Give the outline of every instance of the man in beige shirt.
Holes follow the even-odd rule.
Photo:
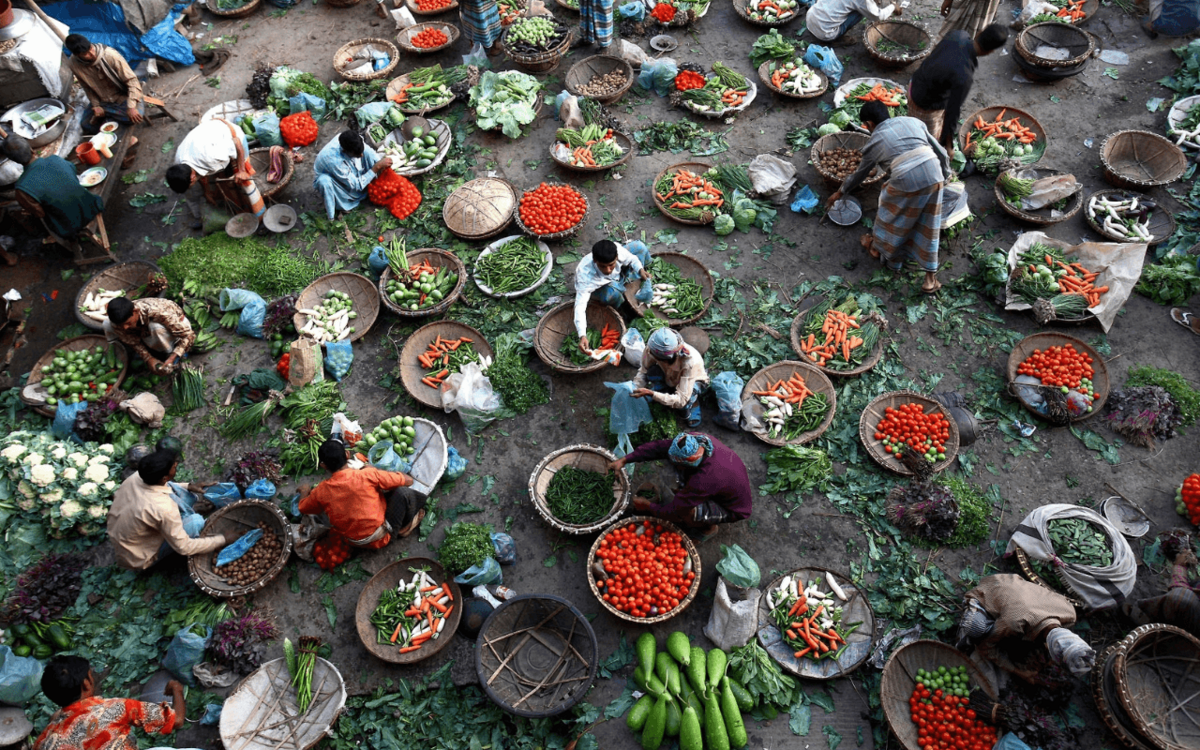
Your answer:
[[[139,571],[148,569],[173,550],[184,556],[203,554],[215,551],[233,542],[237,538],[220,535],[198,538],[203,525],[203,518],[193,513],[184,521],[181,509],[173,499],[170,481],[175,475],[179,458],[173,451],[159,450],[140,460],[136,471],[114,492],[114,501],[108,512],[107,533],[115,550],[118,564],[127,569]]]
[[[653,332],[647,342],[638,371],[633,381],[636,388],[631,395],[635,397],[648,397],[666,407],[684,411],[688,427],[699,426],[701,417],[699,396],[707,387],[709,382],[702,356],[695,348],[685,343],[680,335],[672,329],[664,327]]]
[[[160,298],[145,298],[132,301],[125,297],[116,297],[108,303],[106,309],[107,320],[103,323],[103,330],[109,343],[121,342],[138,356],[157,374],[165,374],[174,369],[175,363],[188,352],[195,340],[195,333],[182,308],[172,301]]]
[[[141,123],[144,119],[144,104],[141,84],[126,60],[118,51],[101,44],[94,44],[81,34],[70,34],[64,42],[71,55],[67,63],[83,88],[92,108],[92,118],[90,123],[85,123],[85,132],[95,133],[104,119],[110,119],[126,123]]]

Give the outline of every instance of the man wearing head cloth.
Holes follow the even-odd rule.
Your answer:
[[[699,541],[705,541],[716,533],[719,524],[743,520],[750,517],[752,509],[752,490],[745,465],[735,452],[713,437],[697,433],[681,433],[674,438],[645,443],[626,456],[609,464],[611,470],[620,470],[628,463],[669,459],[679,474],[682,486],[667,502],[653,503],[641,497],[634,497],[634,510],[674,522],[688,530],[700,533]]]
[[[638,371],[633,382],[636,387],[631,396],[636,397],[647,397],[666,407],[684,411],[687,427],[698,427],[701,420],[699,397],[708,385],[708,378],[701,354],[672,329],[664,327],[656,330],[650,336]]]

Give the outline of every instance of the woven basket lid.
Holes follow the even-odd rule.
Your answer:
[[[516,206],[516,196],[511,186],[505,181],[492,178],[480,178],[466,183],[448,197],[443,207],[443,220],[452,232],[462,237],[482,237],[499,230],[510,221]]]

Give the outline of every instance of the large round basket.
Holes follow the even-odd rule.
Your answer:
[[[863,44],[869,55],[879,67],[887,69],[900,69],[919,61],[931,54],[933,45],[930,34],[915,23],[894,19],[872,22],[863,33]]]
[[[1120,704],[1140,734],[1161,750],[1195,750],[1200,747],[1200,726],[1196,723],[1200,710],[1200,701],[1191,676],[1200,657],[1200,641],[1183,629],[1165,624],[1152,624],[1136,628],[1124,639],[1112,665]]]
[[[683,612],[696,597],[702,576],[701,557],[691,538],[681,529],[670,521],[648,516],[632,516],[617,521],[601,532],[590,549],[586,563],[586,569],[589,588],[602,606],[612,614],[620,619],[639,624],[650,625],[664,622]],[[605,601],[596,581],[595,565],[598,561],[597,552],[602,541],[612,531],[633,524],[642,524],[646,522],[661,527],[663,532],[672,532],[680,536],[684,547],[688,554],[695,577],[687,594],[677,607],[668,612],[646,617],[637,617],[618,609]]]
[[[386,100],[393,102],[400,111],[406,114],[417,114],[422,115],[448,107],[455,101],[455,97],[451,96],[442,103],[435,106],[425,107],[414,107],[405,102],[397,102],[401,89],[409,83],[409,75],[403,75],[390,81],[385,91]]]
[[[155,295],[138,295],[137,290],[146,285],[153,276],[161,272],[158,266],[146,261],[129,261],[111,266],[99,272],[85,283],[77,294],[75,302],[75,312],[77,320],[86,327],[95,330],[103,330],[103,321],[91,317],[81,310],[89,294],[94,295],[102,291],[124,291],[127,298],[132,299]]]
[[[480,356],[493,357],[495,353],[481,333],[468,325],[456,321],[444,320],[427,324],[410,335],[402,348],[399,359],[399,367],[402,381],[406,389],[418,402],[433,408],[442,408],[440,389],[425,385],[422,381],[431,371],[421,365],[418,358],[423,355],[438,338],[453,340],[465,337],[470,339],[474,349]]]
[[[697,314],[687,317],[675,317],[655,307],[654,312],[656,317],[667,322],[669,326],[677,327],[691,323],[703,317],[712,303],[715,290],[714,282],[710,271],[702,262],[681,253],[665,252],[653,254],[652,259],[669,264],[679,269],[681,277],[696,282],[700,285],[703,302],[703,307]],[[626,300],[638,316],[644,316],[650,307],[635,298],[644,282],[639,278],[626,284],[624,295]],[[653,277],[649,283],[655,284]]]
[[[250,15],[260,7],[262,0],[249,0],[245,4],[231,9],[221,9],[217,7],[217,2],[210,2],[206,4],[207,10],[211,13],[225,19],[233,19],[242,18]]]
[[[548,455],[539,463],[530,476],[528,487],[534,506],[545,520],[558,531],[576,535],[593,533],[609,525],[625,511],[630,499],[631,485],[628,476],[622,471],[615,472],[613,483],[613,505],[603,517],[586,524],[570,524],[557,518],[549,506],[546,496],[546,492],[555,474],[561,469],[568,467],[600,473],[606,473],[608,464],[616,460],[616,456],[606,449],[591,445],[581,444],[568,446],[557,450]]]
[[[1168,137],[1173,138],[1175,143],[1185,149],[1200,150],[1200,137],[1178,136],[1172,133],[1173,129],[1181,124],[1191,110],[1200,104],[1200,95],[1183,98],[1174,103],[1167,114],[1167,129]]]
[[[571,66],[565,77],[565,85],[569,92],[578,97],[587,97],[603,104],[608,104],[618,101],[630,88],[634,80],[633,67],[623,59],[607,55],[596,55],[584,59]],[[615,72],[620,74],[624,80],[618,89],[604,96],[597,96],[585,93],[581,88],[598,76],[606,76]]]
[[[1031,558],[1021,547],[1014,545],[1014,555],[1022,575],[1030,581],[1065,597],[1077,608],[1085,608],[1084,602],[1076,597],[1066,580],[1056,575],[1054,582],[1040,575],[1034,569]]]
[[[574,0],[573,4],[565,0],[555,0],[556,4],[560,7],[569,11],[576,13],[580,13],[579,0]]]
[[[225,750],[278,750],[283,747],[292,750],[310,750],[323,740],[344,708],[347,693],[342,675],[332,663],[317,657],[312,676],[312,702],[302,715],[296,702],[296,690],[291,686],[292,678],[284,658],[268,661],[244,679],[224,703],[219,722],[220,737]]]
[[[747,91],[741,104],[733,107],[728,107],[718,110],[714,110],[706,111],[698,109],[697,106],[690,101],[684,100],[683,104],[691,113],[710,119],[718,119],[745,111],[751,105],[757,94],[757,83],[747,80]],[[707,78],[712,79],[715,74],[710,74]]]
[[[750,15],[749,6],[750,2],[754,2],[757,0],[733,0],[732,4],[735,11],[740,18],[750,24],[763,27],[782,27],[798,18],[800,14],[797,9],[793,9],[790,15],[786,17],[773,20],[757,19]]]
[[[526,718],[542,718],[557,715],[571,708],[587,693],[595,677],[599,656],[596,636],[586,617],[566,599],[547,594],[528,594],[515,597],[503,603],[489,615],[478,635],[475,651],[475,665],[478,678],[489,698],[506,711]]]
[[[682,170],[686,170],[695,174],[700,175],[712,168],[710,164],[695,162],[685,162],[670,166],[660,172],[655,178],[650,187],[654,203],[660,212],[669,219],[681,224],[696,226],[711,224],[715,219],[715,214],[705,213],[698,219],[687,219],[674,216],[667,212],[663,200],[657,193],[656,186],[666,176],[673,175]]]
[[[834,107],[841,107],[850,93],[861,85],[865,84],[871,87],[877,84],[881,84],[890,89],[899,89],[905,92],[907,91],[907,87],[900,84],[893,80],[875,77],[864,77],[849,80],[836,87],[834,94]]]
[[[878,311],[861,318],[860,323],[873,322],[880,328],[880,334],[872,350],[859,366],[845,370],[837,370],[812,362],[805,362],[831,377],[849,377],[859,375],[870,370],[881,360],[884,350],[884,333],[887,327],[887,319]],[[810,306],[798,314],[793,320],[790,330],[790,339],[793,350],[801,357],[801,361],[805,360],[807,355],[802,350],[802,331],[804,327],[804,323],[813,306]]]
[[[302,291],[296,302],[297,310],[315,308],[330,290],[346,293],[350,296],[353,304],[353,310],[358,316],[354,321],[355,332],[347,338],[351,341],[355,341],[366,335],[378,317],[380,306],[380,296],[376,284],[363,275],[346,272],[336,272],[318,278]],[[308,323],[308,316],[298,311],[293,318],[293,324],[298,332]]]
[[[1053,207],[1049,206],[1034,210],[1026,210],[1009,202],[998,178],[994,186],[994,193],[998,203],[1004,211],[1015,218],[1037,226],[1047,226],[1059,223],[1073,217],[1084,205],[1082,188],[1069,197],[1066,208],[1055,215]],[[1002,173],[1012,176],[1022,172],[1035,180],[1067,174],[1059,170],[1027,167],[1019,167]]]
[[[1121,130],[1107,136],[1100,149],[1100,156],[1106,180],[1115,187],[1140,190],[1168,184],[1179,179],[1187,168],[1187,160],[1182,150],[1167,138],[1151,132],[1134,130]]]
[[[1052,83],[1079,75],[1087,70],[1093,58],[1091,56],[1087,57],[1080,63],[1066,67],[1040,67],[1032,63],[1021,54],[1017,53],[1011,56],[1021,75],[1032,82],[1043,83]],[[1066,24],[1054,23],[1054,25],[1066,27]]]
[[[62,342],[51,348],[36,361],[31,369],[25,388],[37,385],[43,378],[42,369],[51,363],[58,353],[87,350],[96,347],[106,348],[110,346],[105,336],[94,334],[86,334]],[[112,390],[120,387],[128,370],[129,356],[125,347],[119,344],[113,344],[120,369],[116,380],[111,386]],[[51,418],[55,416],[56,407],[45,406],[45,402],[27,399],[23,388],[20,397],[23,402],[33,407],[37,413]]]
[[[1033,334],[1023,339],[1015,345],[1007,361],[1006,371],[1009,384],[1016,380],[1018,366],[1036,350],[1043,350],[1049,347],[1071,344],[1077,352],[1084,353],[1092,359],[1093,374],[1092,383],[1096,394],[1091,411],[1071,418],[1070,422],[1077,422],[1099,414],[1111,389],[1109,376],[1104,359],[1094,348],[1077,338],[1054,332],[1042,332]],[[1032,413],[1039,413],[1019,398],[1017,399]]]
[[[436,140],[437,154],[428,165],[421,167],[416,166],[415,162],[398,168],[393,165],[392,169],[396,174],[407,177],[419,176],[435,169],[444,161],[451,147],[453,138],[449,128],[444,121],[431,118],[427,120],[431,129],[426,135],[432,135]],[[396,128],[387,134],[381,142],[372,144],[377,151],[383,144],[392,143],[400,145],[408,141],[401,128]]]
[[[331,7],[342,8],[350,7],[355,5],[361,0],[325,0],[325,4]]]
[[[498,292],[480,281],[478,275],[479,261],[509,243],[521,239],[522,235],[512,235],[495,241],[486,247],[477,258],[475,268],[472,275],[478,288],[485,294],[492,297],[509,299],[518,298],[530,294],[546,282],[552,273],[554,263],[553,256],[548,246],[540,240],[534,239],[538,247],[544,254],[545,264],[540,277],[528,287],[511,292]]]
[[[810,156],[813,168],[825,181],[831,187],[840,186],[844,180],[825,168],[821,163],[820,158],[821,154],[841,148],[861,151],[869,139],[868,135],[858,132],[843,131],[822,136],[815,141],[812,147]],[[885,172],[877,166],[868,177],[861,183],[862,187],[876,184],[884,178]]]
[[[832,679],[848,675],[864,663],[872,650],[876,622],[873,610],[864,592],[843,573],[816,566],[796,569],[777,577],[763,588],[757,611],[757,635],[759,642],[783,669],[802,678],[821,680]],[[847,597],[845,602],[835,601],[835,605],[843,608],[841,622],[848,623],[861,622],[860,626],[848,637],[841,657],[817,660],[795,657],[795,649],[787,643],[772,617],[766,594],[777,589],[785,576],[799,575],[802,582],[821,581],[822,590],[830,588],[823,581],[828,574],[833,576]]]
[[[1127,639],[1112,644],[1097,655],[1091,675],[1092,694],[1101,717],[1105,724],[1121,741],[1124,745],[1132,750],[1159,750],[1157,746],[1142,734],[1125,710],[1120,701],[1117,680],[1114,670],[1117,655],[1123,652]]]
[[[559,182],[545,183],[557,187],[567,187],[583,200],[585,205],[585,212],[578,222],[564,230],[543,234],[539,234],[528,227],[522,219],[520,212],[520,203],[524,200],[524,196],[535,190],[537,186],[526,191],[518,200],[518,204],[513,216],[515,222],[521,231],[542,241],[551,242],[564,240],[576,234],[585,223],[587,214],[590,209],[590,205],[586,193],[572,186]]]
[[[436,53],[454,44],[461,35],[458,26],[450,23],[440,22],[426,22],[416,24],[400,31],[395,37],[397,45],[407,53],[418,55],[424,55]],[[437,29],[446,35],[447,41],[443,44],[432,47],[421,47],[414,45],[411,38],[428,29]]]
[[[906,750],[923,750],[918,742],[917,726],[912,722],[909,701],[916,683],[917,670],[935,671],[940,667],[966,667],[971,687],[982,689],[992,701],[999,701],[999,692],[981,671],[959,651],[951,646],[933,640],[918,640],[895,651],[888,660],[883,670],[880,696],[889,727]]]
[[[504,230],[511,221],[516,208],[517,196],[511,184],[501,179],[493,178],[479,178],[466,183],[454,191],[446,200],[443,207],[443,221],[455,235],[468,240],[480,240],[494,237]]]
[[[570,149],[562,141],[556,141],[550,145],[550,156],[557,164],[567,169],[582,172],[604,172],[627,162],[636,152],[636,148],[632,140],[622,133],[614,131],[613,138],[622,150],[622,156],[612,163],[600,166],[575,165],[560,157],[557,151],[560,146]]]
[[[836,390],[827,376],[813,365],[798,361],[789,361],[785,360],[765,367],[757,372],[746,382],[741,395],[743,410],[746,414],[760,420],[765,409],[754,392],[767,390],[771,384],[781,380],[789,380],[793,374],[798,374],[804,381],[807,388],[815,394],[824,394],[828,402],[828,408],[820,425],[789,440],[779,437],[770,437],[765,430],[761,433],[752,433],[759,439],[768,444],[777,446],[790,445],[802,445],[816,438],[825,432],[832,422],[836,411],[837,401]]]
[[[349,81],[357,82],[374,80],[387,77],[397,66],[399,59],[399,51],[394,43],[388,40],[379,38],[362,38],[346,43],[336,52],[333,58],[333,66],[340,76]],[[352,64],[347,61],[362,48],[369,45],[384,50],[388,53],[390,59],[388,64],[383,68],[366,73],[350,72],[343,69]]]
[[[1152,238],[1145,244],[1154,245],[1165,241],[1175,232],[1176,222],[1171,213],[1159,203],[1153,210],[1147,229]],[[1084,216],[1089,226],[1097,233],[1116,242],[1126,243],[1143,242],[1139,239],[1122,236],[1106,228],[1103,223],[1103,219],[1097,220],[1089,211],[1085,211]],[[1121,190],[1104,190],[1093,193],[1088,199],[1088,205],[1097,198],[1124,200],[1135,198],[1139,200],[1145,200],[1145,196]]]
[[[1086,61],[1095,49],[1095,37],[1089,33],[1070,25],[1057,22],[1043,22],[1026,27],[1018,36],[1015,45],[1016,51],[1021,58],[1034,67],[1047,69],[1066,68],[1079,65]],[[1055,59],[1037,56],[1036,51],[1044,47],[1048,47],[1067,50],[1068,57],[1064,59]]]
[[[886,469],[902,475],[910,476],[914,473],[897,458],[885,451],[882,442],[874,439],[875,427],[885,415],[885,411],[888,407],[895,408],[908,403],[919,403],[927,415],[936,411],[942,413],[949,424],[949,438],[944,445],[946,458],[931,465],[935,473],[947,468],[953,462],[960,444],[960,437],[957,424],[945,407],[935,400],[913,391],[902,390],[885,393],[872,400],[864,410],[860,418],[859,431],[860,439],[871,458]]]
[[[551,310],[541,318],[535,330],[534,348],[540,359],[557,372],[572,374],[581,374],[598,371],[608,366],[605,360],[592,360],[584,365],[577,365],[559,351],[565,340],[578,341],[573,320],[573,302],[566,302]],[[626,327],[620,314],[612,307],[595,302],[589,302],[585,311],[588,330],[601,330],[606,326],[619,330],[623,337]]]
[[[513,26],[504,27],[499,40],[506,55],[516,67],[528,73],[546,73],[556,68],[571,45],[573,33],[565,24],[555,21],[565,33],[563,40],[557,47],[534,54],[521,53],[513,51],[508,45],[508,38]]]
[[[283,174],[277,182],[269,182],[267,178],[271,162],[270,147],[256,148],[249,151],[248,158],[255,171],[253,178],[263,200],[273,198],[288,186],[294,174],[294,159],[290,150],[286,148],[281,149],[280,157],[283,168]]]
[[[190,577],[203,592],[217,598],[229,598],[251,594],[262,589],[279,575],[291,554],[292,548],[291,528],[285,516],[277,505],[257,500],[247,499],[234,502],[217,510],[205,522],[201,537],[224,534],[238,537],[259,527],[259,523],[265,523],[280,539],[282,546],[279,555],[266,574],[253,583],[240,585],[229,582],[217,572],[216,565],[217,552],[187,557]]]
[[[388,564],[372,577],[363,588],[358,598],[355,613],[357,633],[364,647],[374,656],[389,663],[405,665],[422,661],[436,654],[451,642],[461,620],[463,598],[459,587],[437,561],[424,557],[409,557]],[[384,634],[380,643],[379,629],[369,621],[384,591],[396,588],[401,579],[411,580],[413,569],[425,569],[428,575],[438,584],[448,586],[454,606],[435,639],[431,639],[419,650],[401,654],[398,645],[389,641],[391,633]]]
[[[458,276],[458,280],[452,289],[438,304],[417,310],[406,309],[391,300],[387,293],[387,283],[394,275],[389,264],[381,274],[378,284],[378,291],[381,302],[389,311],[403,318],[418,318],[441,314],[447,310],[461,295],[465,286],[467,275],[465,264],[456,256],[448,251],[432,248],[424,248],[407,252],[406,256],[410,264],[416,264],[425,261],[436,267],[447,267]]]
[[[1044,127],[1031,115],[1019,109],[1013,107],[993,106],[976,111],[964,120],[959,130],[959,148],[969,156],[974,152],[974,148],[967,149],[966,139],[974,127],[974,123],[981,118],[986,123],[992,122],[1001,115],[1007,120],[1017,118],[1019,123],[1033,131],[1037,137],[1037,141],[1046,144],[1048,151],[1048,134]],[[1045,150],[1037,159],[1026,164],[1031,164],[1045,157]],[[947,123],[944,127],[951,126]]]
[[[773,67],[778,62],[768,60],[758,67],[758,75],[763,85],[773,92],[784,97],[803,100],[819,97],[828,90],[829,81],[827,76],[819,70],[812,70],[821,79],[821,87],[813,92],[801,93],[786,91],[773,84],[771,78]]]
[[[422,10],[414,0],[406,0],[405,4],[409,11],[416,16],[428,16],[437,15],[457,9],[459,6],[458,0],[453,0],[447,5],[431,10]]]

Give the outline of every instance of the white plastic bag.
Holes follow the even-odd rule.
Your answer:
[[[490,67],[487,56],[487,51],[480,43],[476,42],[472,47],[469,53],[462,57],[463,65],[470,66],[475,66],[481,69]]]
[[[501,402],[488,379],[483,373],[478,363],[472,362],[465,366],[460,373],[453,374],[443,384],[441,390],[442,405],[446,413],[457,411],[467,431],[472,434],[477,434],[495,419],[495,415],[501,407]]]
[[[621,339],[621,344],[624,349],[624,356],[627,361],[636,368],[640,368],[645,348],[645,342],[639,330],[631,327],[623,335]]]
[[[343,413],[338,412],[333,417],[333,422],[331,430],[331,437],[339,440],[350,449],[363,438],[363,431],[359,423],[351,420]]]
[[[1069,629],[1059,627],[1051,629],[1046,635],[1046,646],[1051,657],[1055,661],[1066,665],[1071,672],[1081,677],[1091,672],[1095,661],[1095,651],[1079,636]]]
[[[567,129],[580,130],[584,128],[586,123],[579,105],[577,97],[572,95],[565,98],[562,103],[559,110],[559,117],[563,123],[563,127]]]
[[[1028,172],[1020,172],[1013,175],[1019,179],[1035,178],[1031,188],[1031,194],[1021,199],[1021,207],[1025,210],[1037,210],[1071,196],[1080,191],[1083,187],[1072,174],[1057,175],[1036,179],[1036,169]]]
[[[629,63],[633,68],[637,69],[649,58],[645,51],[635,44],[624,39],[619,39],[616,48],[609,51],[610,55],[618,57]]]
[[[724,578],[720,577],[718,582],[710,617],[703,630],[704,635],[719,648],[726,651],[746,645],[755,635],[757,627],[757,611],[761,591],[756,588],[748,589],[745,600],[735,602],[731,600]]]
[[[760,154],[753,159],[747,169],[753,188],[754,194],[776,205],[781,205],[786,202],[792,188],[796,182],[796,169],[793,164],[771,154]]]
[[[402,31],[416,24],[414,17],[407,7],[401,7],[390,11],[390,15],[396,26],[396,31]]]
[[[1043,0],[1024,0],[1024,6],[1018,17],[1011,26],[1013,28],[1022,28],[1035,16],[1046,13],[1055,14],[1059,11],[1059,8]]]

